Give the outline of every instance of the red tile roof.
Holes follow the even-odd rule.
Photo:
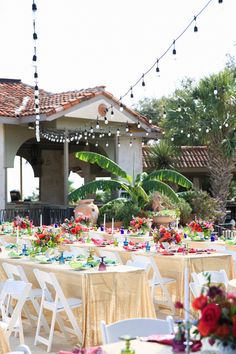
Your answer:
[[[207,148],[206,146],[182,146],[181,149],[181,154],[177,157],[176,158],[174,162],[174,166],[178,169],[189,168],[206,168],[208,163],[208,158],[209,160]],[[155,169],[155,165],[150,161],[148,152],[150,147],[146,146],[144,147],[143,148],[143,164],[144,170],[153,170]]]
[[[7,79],[0,79],[0,117],[25,117],[34,115],[34,87],[21,82],[21,80]],[[59,93],[53,93],[40,89],[39,93],[40,113],[42,115],[50,116],[58,112],[62,112],[67,109],[82,102],[90,99],[96,96],[102,95],[114,101],[114,103],[119,104],[119,100],[115,98],[112,94],[104,90],[106,86],[99,86],[97,87]],[[125,108],[128,112],[147,125],[153,130],[157,131],[160,129],[155,126],[149,124],[147,118],[141,115],[137,112],[125,106]],[[27,98],[25,106],[22,106],[23,100]]]

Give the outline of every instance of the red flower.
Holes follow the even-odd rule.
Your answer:
[[[76,234],[77,232],[76,233],[76,228],[74,227],[70,229],[70,231],[72,234]]]
[[[176,309],[183,309],[184,308],[183,303],[179,302],[181,301],[176,301],[175,306]]]
[[[234,338],[236,338],[236,322],[233,323],[232,333]]]
[[[200,297],[195,298],[192,304],[193,309],[196,310],[202,310],[207,304],[207,297],[203,295],[198,296]]]
[[[218,321],[220,317],[221,313],[221,310],[219,306],[213,303],[209,304],[202,309],[202,316],[200,321],[199,322],[198,327],[199,331],[202,336],[207,336],[215,331],[218,325]]]
[[[228,324],[224,324],[219,326],[218,326],[216,330],[215,335],[220,337],[227,338],[229,334],[229,326]]]

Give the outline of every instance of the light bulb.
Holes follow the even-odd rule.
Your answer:
[[[129,144],[130,146],[131,148],[132,146],[132,142],[131,140]]]
[[[120,134],[120,129],[118,128],[116,133],[118,137]]]
[[[137,128],[140,128],[141,126],[139,121],[137,124]]]
[[[149,132],[146,132],[146,136],[150,135],[149,134]]]
[[[90,128],[90,129],[91,134],[92,133],[94,132],[93,127]]]
[[[228,127],[228,123],[225,123],[225,127]]]
[[[130,89],[130,98],[133,98],[134,97],[132,89],[132,86]]]
[[[95,146],[98,147],[98,142],[97,143],[96,141]]]
[[[107,141],[105,146],[108,147],[109,147],[109,143]]]
[[[180,132],[183,133],[183,129],[182,128]]]
[[[123,107],[122,101],[120,104],[120,109],[119,107],[120,112],[123,112],[124,108]]]
[[[108,136],[111,136],[111,131],[109,131],[108,134]]]
[[[219,129],[222,129],[222,126],[220,124]]]
[[[87,136],[87,130],[85,130],[84,133],[85,136]]]
[[[142,146],[146,145],[145,144],[145,143],[142,139]]]
[[[152,124],[152,119],[150,117],[149,122],[149,124]]]
[[[166,118],[166,114],[167,116],[165,109],[163,112],[163,118]]]
[[[179,112],[181,112],[181,106],[179,104],[177,110]]]
[[[89,145],[88,140],[85,145],[88,146]]]
[[[98,120],[96,124],[96,129],[99,129],[100,128]]]
[[[209,133],[209,129],[207,127],[206,132],[207,133]]]
[[[188,139],[190,136],[189,132],[187,135]]]
[[[108,122],[107,117],[104,117],[104,122],[107,126]]]
[[[114,115],[113,107],[111,107],[111,115]]]
[[[218,91],[216,85],[214,88],[214,92],[213,90],[215,97],[218,93]]]
[[[201,127],[200,126],[198,130],[201,131]]]
[[[174,137],[171,137],[171,141],[174,141]]]
[[[93,133],[92,138],[93,139],[95,139],[95,135]]]
[[[126,129],[126,132],[129,132],[129,126],[127,124],[125,131]]]

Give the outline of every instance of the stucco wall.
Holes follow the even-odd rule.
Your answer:
[[[64,194],[63,161],[63,151],[54,150],[56,151],[48,150],[42,150],[42,158],[41,175],[40,186],[41,194],[40,198],[42,203],[59,204],[64,204]]]
[[[142,158],[142,152],[141,137],[140,139],[136,138],[132,143],[132,147],[130,147],[130,141],[129,137],[120,137],[120,147],[116,149],[116,161],[119,165],[121,167],[131,176],[135,178],[137,175],[143,171]]]
[[[5,157],[4,150],[5,152],[5,142],[4,129],[4,125],[2,124],[0,124],[0,209],[4,209],[5,207],[5,202],[6,194],[5,190],[6,181]]]

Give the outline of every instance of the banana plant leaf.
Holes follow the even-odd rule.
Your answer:
[[[81,151],[83,152],[78,152],[75,154],[76,158],[77,158],[83,161],[88,162],[92,164],[96,164],[102,168],[115,175],[121,177],[125,179],[130,183],[132,183],[132,178],[122,169],[115,162],[104,156],[93,152]]]
[[[153,180],[166,181],[177,184],[188,189],[192,187],[193,185],[191,181],[180,173],[173,170],[157,170],[159,171],[154,171],[148,175],[145,181],[149,180]]]
[[[124,189],[124,184],[122,181],[114,180],[96,180],[98,181],[93,181],[86,184],[77,189],[69,194],[68,197],[69,201],[75,201],[82,198],[86,197],[86,195],[91,194],[95,194],[97,190],[115,190]]]
[[[157,191],[165,195],[178,204],[179,200],[178,196],[172,188],[165,183],[161,181],[157,180],[145,180],[143,183],[143,188],[144,188],[146,192]]]

